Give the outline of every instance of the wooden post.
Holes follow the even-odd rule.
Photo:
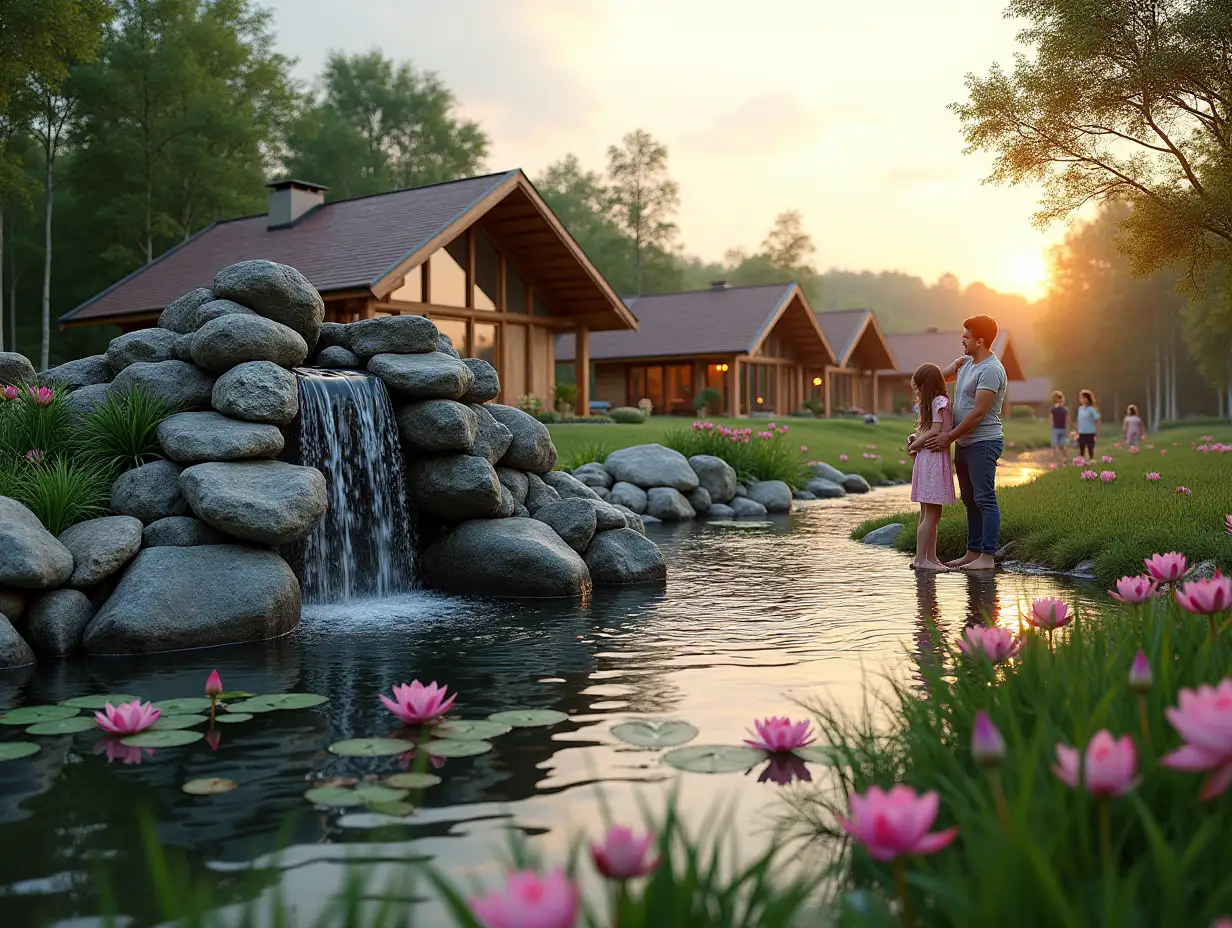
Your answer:
[[[465,243],[466,247],[465,288],[465,307],[474,309],[475,303],[474,291],[475,287],[475,265],[476,251],[474,226],[466,230],[466,236]]]
[[[506,295],[507,273],[507,267],[505,255],[503,250],[497,250],[498,259],[497,268],[497,292],[495,298],[496,310],[501,313],[506,312],[507,308]]]
[[[732,386],[729,392],[730,402],[730,415],[735,418],[740,416],[741,404],[741,396],[742,388],[740,370],[740,363],[738,359],[733,357],[730,366],[730,374]]]
[[[581,416],[589,416],[590,388],[589,382],[590,376],[589,331],[587,325],[579,325],[575,331],[575,382],[577,389],[577,414]]]
[[[421,283],[422,293],[422,302],[428,304],[432,304],[431,289],[431,256],[422,265],[422,279]]]
[[[823,375],[824,397],[824,404],[825,416],[827,419],[832,417],[833,372],[829,366],[825,366]]]
[[[535,325],[527,325],[524,349],[524,389],[526,395],[534,394],[535,390],[533,375],[534,338],[536,330]],[[513,398],[512,405],[516,405],[518,398]]]
[[[871,405],[871,411],[876,415],[879,411],[879,383],[878,372],[874,369],[871,374],[872,380],[872,387],[873,399]]]

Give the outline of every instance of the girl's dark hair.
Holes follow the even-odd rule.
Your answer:
[[[1096,406],[1096,400],[1093,392],[1087,389],[1085,389],[1080,391],[1079,396],[1080,400],[1086,400],[1087,405],[1092,406]]]
[[[947,394],[944,378],[941,370],[936,364],[926,363],[918,367],[912,376],[912,384],[916,391],[918,399],[919,423],[919,429],[924,430],[930,429],[932,422],[932,404],[936,397]]]
[[[1127,414],[1135,416],[1139,415],[1138,407],[1134,404],[1130,404],[1128,407]]]

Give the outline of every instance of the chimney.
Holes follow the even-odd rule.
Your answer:
[[[324,203],[324,192],[329,189],[324,186],[308,182],[291,179],[272,181],[265,185],[270,191],[268,198],[268,229],[274,229],[291,225],[308,212]]]
[[[725,280],[716,280],[710,282],[710,288],[713,290],[726,290],[730,289],[729,283]]]

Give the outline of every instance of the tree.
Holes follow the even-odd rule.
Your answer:
[[[457,117],[455,96],[434,73],[415,70],[409,63],[397,65],[376,50],[360,55],[330,54],[316,93],[290,128],[286,166],[290,174],[330,186],[330,198],[341,198],[451,180],[480,172],[490,141],[477,123]]]
[[[608,149],[608,172],[616,215],[620,228],[632,239],[635,267],[635,293],[640,296],[643,291],[643,265],[646,252],[653,247],[669,252],[678,231],[671,219],[679,205],[678,185],[667,175],[667,147],[656,141],[645,130],[636,130],[623,138],[621,146],[611,145]]]
[[[815,271],[807,267],[806,262],[816,251],[810,235],[804,231],[801,213],[797,210],[789,210],[777,216],[773,227],[762,244],[763,251],[773,266],[798,270],[808,270],[808,276],[813,276]]]
[[[34,89],[39,106],[31,127],[42,148],[44,175],[43,183],[44,191],[44,250],[41,313],[41,332],[39,370],[46,370],[50,365],[50,322],[53,202],[55,162],[67,128],[76,106],[76,97],[71,93],[61,92],[56,85],[40,81]]]
[[[1232,420],[1232,281],[1227,267],[1221,267],[1214,274],[1205,295],[1190,300],[1183,314],[1183,329],[1187,348],[1208,385],[1219,393],[1221,410]]]

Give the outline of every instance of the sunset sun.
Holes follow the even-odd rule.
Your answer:
[[[1038,253],[1025,253],[1014,256],[1011,260],[1009,267],[1009,282],[1013,291],[1020,293],[1032,300],[1037,299],[1043,295],[1048,278],[1048,265],[1043,255]]]

